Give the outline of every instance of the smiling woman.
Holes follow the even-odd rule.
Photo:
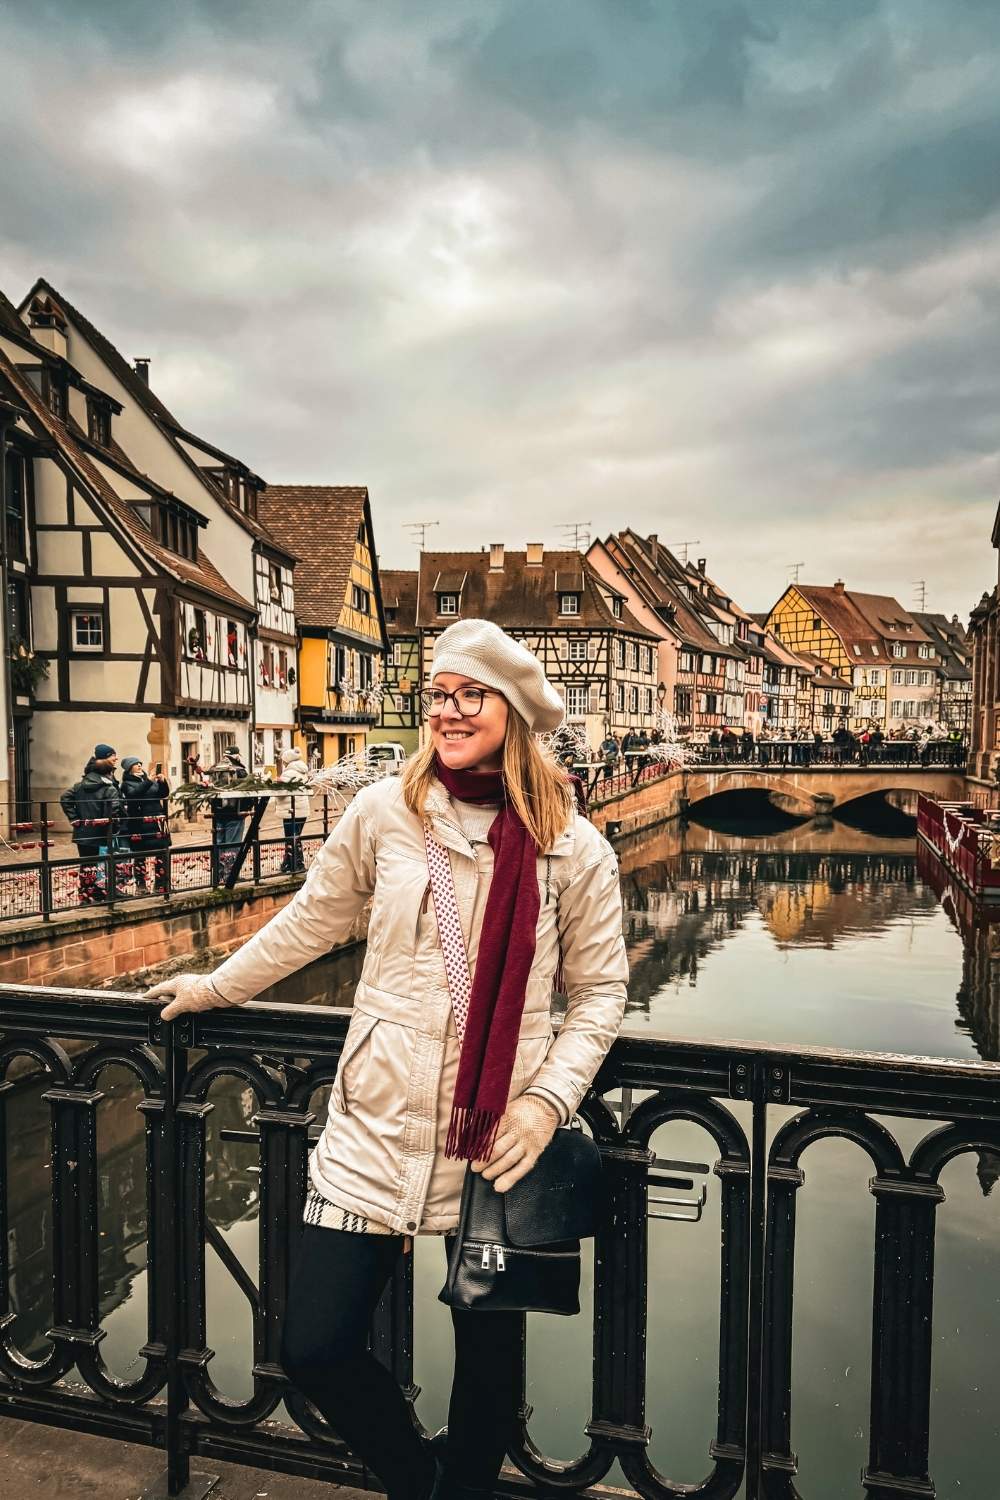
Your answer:
[[[178,976],[151,993],[174,996],[163,1016],[244,1001],[328,951],[372,897],[365,961],[322,1135],[312,1155],[302,1246],[290,1289],[282,1358],[285,1371],[398,1500],[456,1500],[471,1491],[490,1493],[515,1428],[520,1389],[522,1312],[452,1309],[456,1357],[446,1448],[435,1452],[422,1444],[399,1386],[366,1347],[371,1313],[413,1233],[453,1235],[469,1170],[505,1193],[532,1170],[557,1129],[574,1115],[618,1031],[624,1011],[627,975],[616,856],[574,805],[569,782],[535,737],[561,723],[563,703],[532,653],[489,621],[463,619],[437,639],[426,706],[431,738],[398,778],[387,778],[358,793],[310,869],[306,884],[277,916],[210,977]],[[554,980],[560,962],[568,1005],[557,1036],[551,1015]],[[447,869],[456,898],[438,908],[439,882]],[[459,945],[465,946],[466,964],[452,963]]]

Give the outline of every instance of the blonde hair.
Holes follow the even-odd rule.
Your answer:
[[[508,798],[540,851],[547,852],[566,827],[574,806],[573,792],[565,774],[548,751],[542,748],[519,713],[510,706],[502,759],[502,772]],[[421,819],[425,817],[426,798],[435,773],[435,750],[432,740],[407,761],[402,778],[403,797],[406,807]]]

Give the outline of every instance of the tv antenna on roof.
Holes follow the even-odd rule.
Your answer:
[[[792,576],[791,581],[798,585],[800,571],[805,565],[803,561],[789,563],[787,566]]]
[[[439,525],[439,521],[422,521],[413,523],[404,523],[404,529],[410,530],[414,535],[413,539],[418,545],[421,552],[425,550],[426,536],[428,530]],[[419,532],[419,536],[415,535]]]
[[[918,600],[918,609],[921,613],[926,611],[927,586],[925,580],[916,580],[913,584]]]
[[[700,539],[691,539],[682,541],[674,542],[667,544],[672,549],[683,549],[682,563],[686,568],[689,558],[689,548],[693,546],[697,546],[701,544]]]
[[[592,522],[561,523],[556,529],[568,534],[566,538],[567,545],[571,546],[572,550],[579,551],[584,551],[589,548],[591,540],[591,530]]]

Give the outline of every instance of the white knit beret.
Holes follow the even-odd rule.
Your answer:
[[[466,619],[449,626],[436,641],[431,668],[432,681],[438,673],[454,673],[473,679],[502,693],[534,732],[553,731],[562,721],[565,713],[563,701],[546,677],[538,660],[521,644],[492,622],[480,619]]]

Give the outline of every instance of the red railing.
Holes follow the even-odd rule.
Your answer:
[[[974,894],[1000,900],[1000,867],[994,867],[992,860],[994,847],[1000,859],[1000,826],[994,834],[989,825],[992,816],[996,816],[1000,824],[1000,811],[978,807],[970,802],[940,802],[921,794],[918,799],[917,831],[946,864]]]

